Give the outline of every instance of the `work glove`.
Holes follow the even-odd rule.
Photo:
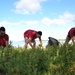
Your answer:
[[[42,47],[42,43],[40,43],[39,46]]]

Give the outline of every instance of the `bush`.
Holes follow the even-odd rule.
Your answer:
[[[11,48],[7,50],[6,48],[0,48],[0,74],[5,75],[75,75],[75,47],[72,45],[68,45],[67,47],[65,46],[57,47],[59,46],[52,46],[45,49],[41,48],[31,49],[25,49],[18,47],[20,48]]]

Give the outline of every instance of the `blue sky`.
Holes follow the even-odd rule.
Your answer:
[[[53,37],[57,39],[65,39],[70,28],[75,27],[75,0],[0,0],[0,26],[4,26],[6,28],[6,32],[9,36],[10,40],[15,41],[19,41],[24,40],[23,35],[23,34],[27,29],[31,29],[39,31],[42,31],[43,32],[42,39],[45,40],[43,39],[48,39],[49,36]]]

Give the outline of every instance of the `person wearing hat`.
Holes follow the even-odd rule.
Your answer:
[[[39,38],[40,44],[38,45],[42,46],[42,39],[41,41],[42,32],[40,31],[38,31],[30,29],[28,31],[27,29],[24,33],[25,44],[25,48],[29,47],[28,46],[28,44],[33,48],[35,48],[36,44],[36,43],[35,39],[38,38]]]

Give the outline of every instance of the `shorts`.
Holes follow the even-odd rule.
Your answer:
[[[29,38],[26,37],[25,40],[25,44]],[[36,41],[34,40],[33,38],[31,41],[32,43]]]
[[[67,37],[70,38],[71,38],[68,33]]]

